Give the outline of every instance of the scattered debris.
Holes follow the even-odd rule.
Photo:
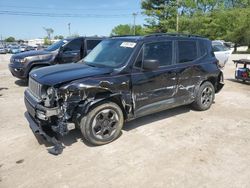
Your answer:
[[[24,159],[21,159],[15,162],[18,164],[20,164],[24,162]]]

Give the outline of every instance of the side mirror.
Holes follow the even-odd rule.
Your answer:
[[[143,69],[148,70],[154,70],[158,68],[159,66],[159,61],[157,60],[151,59],[147,59],[143,61]]]

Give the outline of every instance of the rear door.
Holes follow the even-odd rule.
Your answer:
[[[176,70],[178,73],[178,89],[176,97],[178,103],[182,104],[187,103],[193,99],[193,94],[195,89],[196,79],[194,76],[194,73],[195,65],[200,61],[199,56],[198,45],[198,41],[194,40],[191,40],[186,39],[182,40],[177,40],[176,43],[176,57],[177,55],[176,64]]]
[[[134,105],[135,115],[136,117],[145,115],[154,112],[159,111],[166,108],[173,103],[176,91],[177,79],[175,71],[172,66],[174,57],[173,48],[173,41],[160,41],[158,42],[153,42],[144,44],[136,61],[133,69],[131,77],[132,81],[132,94]],[[155,70],[143,70],[143,61],[144,59],[158,60],[160,64],[159,68]]]

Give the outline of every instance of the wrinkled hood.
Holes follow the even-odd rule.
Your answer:
[[[35,50],[33,51],[22,52],[14,55],[13,54],[12,58],[17,59],[22,59],[26,57],[37,56],[39,55],[52,54],[51,52],[43,50]]]
[[[113,69],[109,68],[105,68],[93,67],[80,63],[69,63],[71,64],[57,65],[42,68],[35,70],[30,73],[30,77],[31,77],[40,83],[44,85],[47,85],[52,86],[70,81],[71,81],[84,78],[98,76],[105,74],[111,73]]]

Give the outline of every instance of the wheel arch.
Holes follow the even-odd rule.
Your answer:
[[[111,102],[113,102],[119,106],[123,113],[124,119],[126,120],[128,116],[128,112],[126,108],[125,102],[122,99],[122,95],[119,93],[113,93],[109,91],[107,91],[103,93],[96,93],[94,97],[95,98],[92,98],[90,102],[89,102],[85,105],[83,111],[84,109],[84,114],[86,114],[92,109],[99,105],[104,103],[108,101]]]
[[[26,76],[28,79],[30,71],[35,67],[39,66],[42,67],[50,66],[50,64],[48,63],[34,63],[36,62],[32,63],[31,64],[27,70],[26,72]]]

